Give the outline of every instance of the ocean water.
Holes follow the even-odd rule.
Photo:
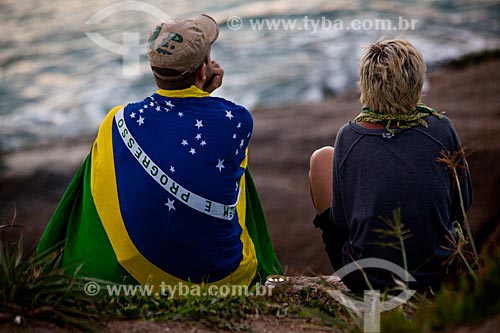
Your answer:
[[[221,30],[219,39],[213,47],[212,55],[225,69],[224,86],[213,93],[244,105],[251,110],[261,105],[278,105],[315,101],[356,86],[359,57],[365,45],[380,38],[404,37],[421,50],[429,66],[467,54],[500,47],[500,2],[493,0],[354,1],[292,0],[248,1],[236,0],[192,1],[154,0],[140,1],[94,0],[81,1],[75,0],[0,0],[0,149],[9,150],[37,143],[95,133],[102,119],[111,107],[143,98],[156,90],[145,52],[145,42],[152,27],[160,20],[171,17],[209,13],[217,19]]]

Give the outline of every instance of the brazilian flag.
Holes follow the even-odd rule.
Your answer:
[[[246,109],[222,98],[212,97],[193,86],[185,90],[171,91],[161,90],[142,101],[112,109],[103,122],[90,153],[80,167],[60,202],[38,245],[37,252],[42,252],[63,243],[63,265],[78,271],[79,275],[118,283],[155,285],[184,283],[227,284],[249,285],[264,280],[269,275],[283,273],[272,246],[261,203],[248,166],[248,149],[253,123],[250,115]]]

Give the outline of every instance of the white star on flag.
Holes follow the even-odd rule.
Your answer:
[[[139,118],[136,122],[140,125],[138,126],[142,126],[144,123],[145,118],[144,118],[141,116],[139,116]]]
[[[170,108],[173,108],[175,106],[170,102],[172,101],[166,101],[166,106]]]
[[[168,207],[169,211],[173,210],[171,209],[176,210],[174,206],[174,200],[167,199],[167,203],[163,204]]]
[[[183,117],[183,112],[178,112],[178,116],[181,117]]]
[[[239,151],[238,148],[235,153],[235,155],[238,155]]]
[[[225,117],[227,117],[231,120],[234,116],[232,115],[231,111],[226,111],[228,110],[225,111],[226,113]]]
[[[200,120],[196,119],[196,123],[197,124],[193,125],[199,129],[202,127],[203,127],[202,120]]]
[[[140,108],[139,113],[143,113],[144,111],[145,110],[141,109]],[[146,106],[145,106],[146,108],[148,107]]]
[[[200,144],[201,146],[205,146],[206,145],[206,141],[204,140],[202,140]]]
[[[220,160],[222,159],[218,159],[218,163],[216,167],[217,168],[218,168],[221,173],[222,168],[225,168],[224,164],[223,166],[224,159]]]
[[[244,144],[244,139],[241,139],[240,146],[240,148],[242,148]]]
[[[164,109],[167,113],[171,110],[165,107]]]
[[[201,133],[196,133],[198,134],[194,137],[198,140],[200,140],[202,137]]]
[[[154,103],[152,102],[150,102],[150,106],[154,106]]]
[[[135,118],[136,115],[135,112],[132,112],[130,115],[131,118]]]
[[[235,134],[233,134],[233,139],[236,139],[237,137],[237,135]]]
[[[188,143],[187,140],[183,139],[181,143],[181,145],[185,146],[189,144]]]
[[[144,110],[145,109],[149,108],[148,107],[147,103],[146,105],[143,105]],[[141,108],[140,112],[142,110]]]
[[[170,172],[174,173],[175,172],[175,168],[172,166],[170,166]]]
[[[189,152],[190,153],[193,155],[196,154],[196,150],[193,148],[191,148]]]
[[[156,112],[157,110],[158,112],[161,110],[160,106],[157,106],[156,108]]]
[[[242,122],[238,123],[237,128],[241,128],[241,123]]]

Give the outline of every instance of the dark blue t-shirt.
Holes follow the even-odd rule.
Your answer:
[[[398,129],[392,134],[383,129],[365,129],[352,121],[341,128],[336,138],[333,165],[333,200],[331,214],[334,229],[346,235],[341,248],[341,266],[356,260],[375,257],[388,260],[404,268],[400,244],[395,236],[384,236],[384,232],[391,229],[387,224],[388,220],[393,221],[395,212],[400,212],[400,220],[407,237],[404,242],[409,273],[418,281],[409,285],[413,288],[422,289],[441,279],[445,271],[443,263],[453,253],[453,246],[450,241],[454,234],[453,219],[462,220],[457,188],[451,175],[445,164],[436,160],[444,153],[460,152],[460,141],[451,121],[445,117],[427,116],[428,128],[419,126],[404,130]],[[367,270],[371,284],[376,289],[394,285],[393,273],[382,270]],[[459,168],[462,192],[466,210],[470,206],[472,194],[469,171]],[[364,277],[358,272],[349,276],[352,283],[351,290],[364,285]],[[466,161],[462,158],[461,163],[466,167]]]

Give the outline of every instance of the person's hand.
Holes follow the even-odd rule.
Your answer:
[[[224,74],[224,70],[223,69],[216,61],[212,60],[211,62],[212,66],[212,76],[210,80],[205,83],[203,90],[209,93],[213,92],[215,89],[219,88],[222,84]]]

